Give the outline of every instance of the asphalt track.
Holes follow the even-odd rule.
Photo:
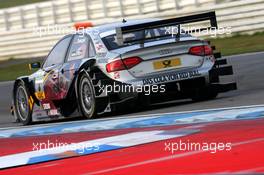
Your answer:
[[[229,63],[233,65],[235,75],[233,79],[238,83],[238,91],[233,91],[219,95],[217,99],[203,102],[199,102],[195,103],[188,100],[166,103],[161,104],[152,106],[144,110],[145,111],[136,112],[131,109],[127,114],[123,114],[118,116],[105,116],[108,117],[127,117],[137,115],[155,114],[160,113],[168,112],[187,111],[205,109],[218,108],[229,107],[242,106],[264,104],[264,52],[240,55],[227,57]],[[0,128],[9,127],[19,126],[19,124],[13,122],[12,118],[9,112],[10,107],[12,86],[12,82],[2,82],[0,85]]]

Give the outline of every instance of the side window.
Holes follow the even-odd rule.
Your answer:
[[[67,50],[69,46],[71,39],[70,35],[69,37],[65,38],[58,42],[58,43],[52,50],[49,54],[43,66],[45,69],[45,67],[49,67],[54,65],[58,65],[63,63],[67,53]]]
[[[88,57],[88,46],[89,40],[87,36],[79,35],[75,35],[72,43],[71,46],[68,57],[68,61],[76,60],[86,58]]]
[[[90,39],[89,46],[89,57],[93,57],[97,55],[96,54],[94,46],[91,40]]]

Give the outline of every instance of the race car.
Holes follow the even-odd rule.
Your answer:
[[[89,118],[108,112],[117,111],[125,108],[131,108],[145,106],[158,101],[187,98],[195,100],[205,100],[215,98],[218,93],[236,89],[236,82],[221,84],[219,80],[220,76],[233,74],[232,66],[222,66],[228,63],[225,59],[220,59],[221,53],[213,53],[215,48],[207,41],[202,40],[190,35],[190,31],[186,31],[181,28],[181,24],[209,21],[211,26],[202,29],[217,28],[215,12],[210,12],[188,16],[163,20],[153,19],[123,21],[99,26],[86,28],[90,25],[77,25],[76,33],[65,36],[55,45],[46,58],[42,65],[38,62],[30,64],[30,67],[40,69],[31,75],[17,78],[14,83],[13,96],[11,111],[17,121],[27,125],[36,121],[44,121],[72,117],[82,116]]]

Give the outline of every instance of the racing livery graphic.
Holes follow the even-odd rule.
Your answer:
[[[58,42],[50,52],[42,65],[39,63],[32,63],[31,68],[39,68],[39,70],[32,75],[20,77],[14,82],[12,113],[14,114],[16,121],[21,122],[25,125],[29,124],[35,121],[42,121],[69,117],[84,116],[88,118],[92,118],[97,115],[112,111],[119,110],[121,105],[123,107],[134,105],[135,107],[150,104],[160,97],[165,100],[185,98],[190,98],[197,101],[211,99],[217,97],[218,93],[236,89],[236,83],[220,83],[220,76],[229,75],[233,74],[232,66],[225,66],[227,63],[226,59],[221,59],[221,53],[214,53],[215,48],[210,46],[210,42],[202,40],[190,35],[190,31],[182,31],[181,26],[183,24],[210,21],[210,27],[204,29],[213,28],[217,28],[217,24],[215,12],[200,14],[177,18],[161,20],[153,19],[138,20],[126,21],[89,28],[83,27],[82,33],[71,34],[64,37]],[[134,92],[129,91],[109,92],[106,88],[114,84],[123,85],[128,85],[134,87]],[[138,87],[165,87],[165,91],[156,91],[147,95],[142,92],[135,91]],[[167,29],[171,27],[177,28],[178,33],[174,35],[169,34]]]

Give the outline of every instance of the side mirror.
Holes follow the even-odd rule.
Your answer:
[[[30,70],[35,69],[41,68],[41,63],[39,62],[34,62],[36,63],[31,63],[29,64],[29,68]]]

